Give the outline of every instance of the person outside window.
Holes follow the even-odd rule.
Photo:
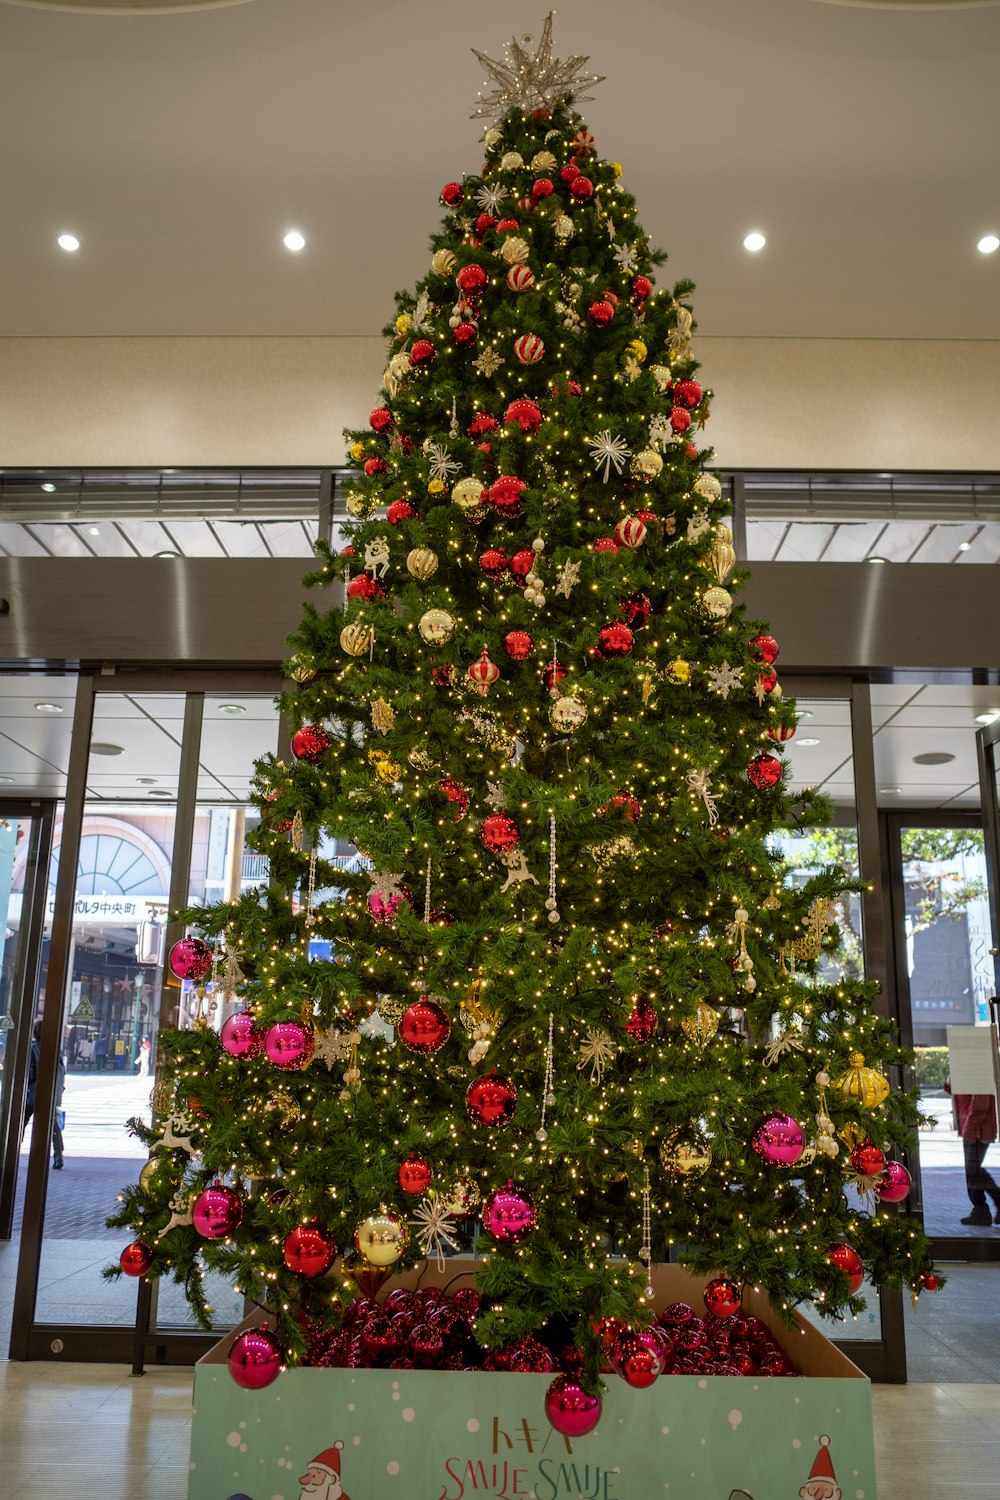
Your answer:
[[[995,1100],[993,1094],[952,1094],[955,1127],[962,1138],[967,1191],[972,1205],[971,1213],[959,1221],[964,1225],[986,1227],[993,1223],[1000,1224],[1000,1186],[983,1164],[989,1147],[997,1138],[997,1117]],[[952,1093],[949,1079],[944,1085],[947,1092]],[[994,1210],[992,1214],[987,1198],[992,1199]]]
[[[55,1102],[52,1130],[53,1170],[61,1170],[64,1165],[64,1142],[58,1114],[62,1104],[65,1081],[65,1064],[61,1052],[58,1058],[56,1079]],[[42,1023],[39,1018],[34,1024],[29,1057],[24,1120],[25,1130],[34,1113],[37,1083],[40,1060],[40,1039]]]

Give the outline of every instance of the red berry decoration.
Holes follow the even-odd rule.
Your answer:
[[[752,660],[773,665],[778,658],[780,649],[776,640],[770,634],[762,633],[754,637],[750,644],[750,652]]]
[[[652,283],[646,276],[638,275],[632,279],[630,293],[632,301],[637,310],[641,310],[652,292]]]
[[[317,1224],[297,1225],[285,1238],[282,1249],[282,1256],[285,1266],[296,1274],[308,1279],[324,1274],[333,1264],[337,1256],[337,1243],[330,1233]]]
[[[532,186],[532,197],[537,201],[549,196],[554,192],[554,185],[550,179],[542,177],[536,180]]]
[[[367,573],[362,573],[354,577],[347,586],[347,593],[350,598],[364,600],[371,600],[384,599],[386,595],[386,589],[382,583]]]
[[[529,548],[520,549],[510,557],[509,567],[514,578],[523,585],[528,573],[531,572],[537,561],[535,552]]]
[[[562,681],[567,675],[567,669],[561,662],[550,660],[542,670],[542,681],[545,691],[551,693],[558,683]]]
[[[716,1317],[724,1319],[732,1317],[740,1311],[742,1299],[740,1287],[733,1281],[724,1277],[716,1277],[706,1285],[703,1296],[707,1310]]]
[[[415,518],[418,513],[410,502],[403,499],[394,501],[388,506],[386,514],[387,519],[391,525],[398,526],[407,520]]]
[[[533,640],[529,633],[523,630],[511,630],[504,638],[503,645],[508,658],[515,661],[522,661],[528,659],[532,655],[534,647]]]
[[[392,411],[385,405],[372,410],[369,420],[372,428],[376,433],[381,433],[392,428],[394,424],[394,417]]]
[[[594,189],[592,181],[582,174],[574,178],[570,185],[571,195],[579,202],[589,201],[593,196]]]
[[[502,1127],[510,1122],[515,1112],[517,1100],[517,1090],[511,1080],[493,1068],[489,1073],[473,1080],[466,1091],[466,1108],[471,1118],[478,1123],[488,1126]]]
[[[603,537],[595,540],[592,545],[595,552],[617,555],[619,550],[618,543],[611,537]]]
[[[606,327],[614,317],[614,307],[611,302],[603,299],[591,304],[588,310],[588,315],[592,323],[597,327]]]
[[[688,379],[675,383],[673,387],[673,395],[674,401],[690,409],[696,407],[701,401],[703,397],[703,389],[697,381]]]
[[[774,756],[766,752],[762,752],[753,758],[747,769],[747,778],[753,786],[759,789],[769,789],[775,787],[781,779],[781,762]]]
[[[864,1268],[861,1258],[853,1247],[843,1243],[838,1243],[831,1246],[828,1255],[829,1261],[847,1277],[849,1290],[852,1294],[857,1292],[861,1286],[864,1278]]]
[[[125,1247],[121,1253],[119,1263],[124,1274],[131,1277],[139,1277],[145,1274],[152,1265],[154,1256],[152,1248],[141,1240],[135,1240]]]
[[[410,367],[424,367],[433,363],[436,357],[436,351],[433,344],[428,340],[422,339],[416,341],[411,348],[409,358]]]
[[[869,1140],[861,1143],[851,1152],[850,1159],[851,1166],[859,1176],[877,1178],[884,1173],[886,1166],[886,1160],[883,1152],[879,1147]]]
[[[476,438],[497,430],[499,423],[496,418],[487,413],[479,412],[471,421],[467,430],[470,437]]]
[[[542,421],[542,412],[537,403],[529,398],[517,398],[509,404],[504,415],[504,424],[509,425],[517,424],[524,433],[532,434],[536,432]]]
[[[314,764],[318,762],[329,748],[331,743],[330,737],[320,725],[310,724],[301,727],[293,735],[291,741],[291,753],[295,759]]]
[[[489,276],[485,269],[476,262],[465,266],[457,273],[456,282],[460,290],[468,297],[476,298],[485,288],[489,282]]]
[[[475,325],[463,320],[454,330],[454,340],[459,347],[472,347],[478,341],[478,330]]]
[[[633,635],[629,627],[621,623],[615,623],[602,628],[598,637],[598,646],[601,655],[608,659],[622,658],[631,654],[633,643]]]
[[[196,937],[188,936],[175,943],[170,950],[168,957],[168,966],[175,977],[182,980],[188,979],[196,984],[208,976],[212,967],[212,951],[204,941]]]
[[[496,549],[488,549],[480,557],[479,563],[481,571],[492,580],[497,580],[503,577],[509,566],[508,560],[504,553]]]
[[[398,1029],[399,1038],[407,1049],[418,1054],[430,1054],[440,1049],[448,1039],[451,1030],[450,1021],[441,1006],[426,996],[422,996],[419,1001],[408,1007],[400,1019]]]
[[[440,197],[441,202],[449,207],[455,207],[462,203],[464,196],[463,186],[458,182],[451,181],[445,184],[441,190]]]
[[[650,1041],[657,1031],[659,1022],[658,1013],[650,1002],[644,999],[637,999],[633,1009],[624,1024],[624,1029],[633,1040],[643,1043]]]
[[[451,777],[444,777],[439,784],[439,788],[455,806],[455,822],[461,821],[467,814],[470,803],[470,795],[467,789]]]
[[[684,407],[674,406],[672,409],[670,419],[672,431],[679,434],[687,431],[691,424],[691,417],[689,411]]]
[[[433,1172],[429,1164],[412,1150],[408,1156],[398,1167],[397,1178],[400,1190],[409,1195],[418,1195],[427,1192],[433,1181]]]
[[[512,518],[520,514],[521,508],[521,495],[527,487],[526,482],[514,476],[501,476],[489,487],[488,496],[490,501],[500,513]]]
[[[629,628],[634,631],[643,627],[649,619],[652,609],[651,603],[646,595],[641,592],[625,597],[621,604],[621,611],[625,621]]]
[[[377,456],[373,456],[366,460],[364,464],[364,472],[368,477],[373,478],[383,473],[387,472],[388,465],[384,459]]]
[[[481,840],[485,848],[493,852],[504,853],[514,848],[519,842],[520,831],[516,820],[505,812],[497,812],[484,819],[481,831]]]

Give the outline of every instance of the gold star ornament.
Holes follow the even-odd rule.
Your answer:
[[[550,10],[543,24],[541,36],[533,54],[526,47],[535,39],[529,34],[504,44],[505,59],[495,60],[472,48],[474,54],[495,86],[488,94],[480,93],[477,105],[470,117],[500,120],[510,109],[519,107],[528,112],[541,108],[553,108],[570,96],[579,101],[594,97],[587,91],[603,80],[603,76],[585,73],[588,56],[573,56],[563,60],[552,56],[552,36],[553,14]]]

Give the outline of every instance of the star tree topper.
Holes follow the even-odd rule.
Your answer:
[[[552,108],[571,95],[578,101],[593,98],[587,90],[603,80],[603,75],[592,75],[583,71],[589,56],[572,56],[564,60],[552,56],[553,12],[550,11],[543,24],[541,36],[532,55],[525,45],[535,40],[529,33],[504,45],[504,60],[494,60],[475,49],[471,49],[495,86],[488,95],[480,93],[477,108],[472,111],[471,118],[500,119],[510,108],[521,107],[527,112],[540,108]]]

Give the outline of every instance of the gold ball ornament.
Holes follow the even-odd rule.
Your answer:
[[[426,644],[441,645],[447,642],[455,629],[455,619],[447,610],[435,608],[425,612],[418,622],[418,632]]]
[[[702,474],[695,482],[693,488],[694,492],[706,500],[713,501],[721,498],[722,491],[721,482],[712,474]]]
[[[553,227],[556,237],[561,240],[566,241],[570,240],[575,234],[575,226],[571,218],[565,215],[558,215],[554,221]]]
[[[383,994],[378,997],[377,1006],[377,1012],[380,1018],[389,1025],[396,1026],[411,1002],[410,999],[388,994]]]
[[[484,145],[487,150],[493,150],[502,141],[502,131],[495,127],[491,127],[485,131],[483,139]]]
[[[403,337],[411,331],[413,326],[413,319],[411,314],[407,313],[401,313],[396,317],[394,326],[397,335]]]
[[[685,1138],[673,1134],[662,1142],[659,1151],[661,1164],[672,1177],[683,1182],[694,1181],[703,1176],[712,1163],[712,1152],[707,1142],[698,1135]]]
[[[151,1191],[154,1184],[157,1168],[162,1158],[158,1155],[153,1155],[141,1168],[138,1179],[140,1187],[147,1192]]]
[[[639,451],[632,459],[630,467],[633,476],[649,481],[658,477],[663,470],[663,459],[653,448]]]
[[[686,685],[691,679],[692,668],[689,662],[681,658],[676,658],[668,663],[666,670],[669,680],[678,685]]]
[[[373,749],[368,752],[368,761],[372,766],[378,780],[384,784],[393,784],[399,780],[401,775],[401,768],[398,762],[386,753],[377,749]]]
[[[721,587],[711,587],[702,595],[701,606],[704,612],[710,619],[719,620],[725,620],[729,615],[733,607],[733,598],[727,590]]]
[[[349,451],[351,459],[356,462],[360,462],[363,458],[365,453],[365,447],[363,443],[359,441],[355,441],[351,446]]]
[[[655,364],[650,367],[650,372],[654,379],[658,390],[661,394],[665,394],[672,382],[672,376],[669,368],[660,364]]]
[[[621,163],[614,161],[609,164],[613,171],[616,178],[620,178],[622,176],[623,168]]]
[[[369,519],[377,509],[378,501],[377,495],[371,495],[356,490],[348,493],[346,501],[346,509],[351,516],[358,519]]]
[[[477,1209],[481,1199],[480,1191],[470,1177],[460,1177],[440,1197],[441,1206],[446,1212],[455,1217],[461,1218],[471,1216]]]
[[[373,646],[375,637],[374,629],[369,625],[357,621],[347,624],[342,630],[340,636],[340,646],[349,655],[357,657],[368,653]]]
[[[303,684],[313,679],[316,674],[316,668],[309,660],[301,655],[295,655],[288,661],[288,676],[298,683]]]
[[[398,382],[411,374],[411,367],[409,361],[409,354],[405,351],[400,351],[392,356],[388,364],[388,371],[392,379]]]
[[[879,1107],[889,1095],[891,1085],[877,1069],[865,1066],[864,1054],[856,1051],[849,1054],[847,1070],[834,1079],[831,1086],[850,1099],[857,1100],[863,1107],[873,1109]]]
[[[500,247],[500,258],[509,266],[526,263],[530,253],[530,248],[526,240],[518,236],[509,236]]]
[[[450,277],[456,264],[456,257],[450,249],[440,249],[433,254],[431,265],[432,270],[435,274],[445,277]]]
[[[437,555],[430,548],[420,547],[411,550],[407,555],[406,564],[408,572],[419,581],[426,581],[436,572],[439,560]]]
[[[500,161],[500,168],[504,171],[513,171],[523,168],[524,164],[522,156],[517,151],[511,151],[504,154]]]
[[[429,481],[427,488],[430,495],[434,496],[438,496],[445,493],[447,487],[444,481],[439,478],[434,478]]]
[[[705,1001],[699,1001],[694,1014],[684,1017],[681,1022],[681,1028],[688,1039],[703,1047],[711,1040],[718,1030],[719,1018],[717,1011]]]
[[[551,705],[549,711],[550,722],[557,731],[564,734],[572,734],[582,727],[588,717],[587,705],[580,699],[569,695],[556,698]]]
[[[467,476],[456,483],[452,488],[451,501],[466,517],[474,516],[479,512],[485,513],[484,487],[482,481],[472,476]]]
[[[536,153],[530,163],[531,170],[537,175],[545,176],[554,172],[558,165],[557,159],[551,151],[543,150]]]
[[[646,344],[642,340],[637,338],[631,341],[628,346],[628,352],[633,356],[637,363],[641,364],[646,360],[648,352]]]
[[[389,1212],[385,1205],[380,1205],[378,1212],[365,1219],[355,1230],[355,1247],[369,1264],[382,1267],[393,1265],[401,1258],[407,1247],[409,1237],[407,1227],[403,1221]]]

